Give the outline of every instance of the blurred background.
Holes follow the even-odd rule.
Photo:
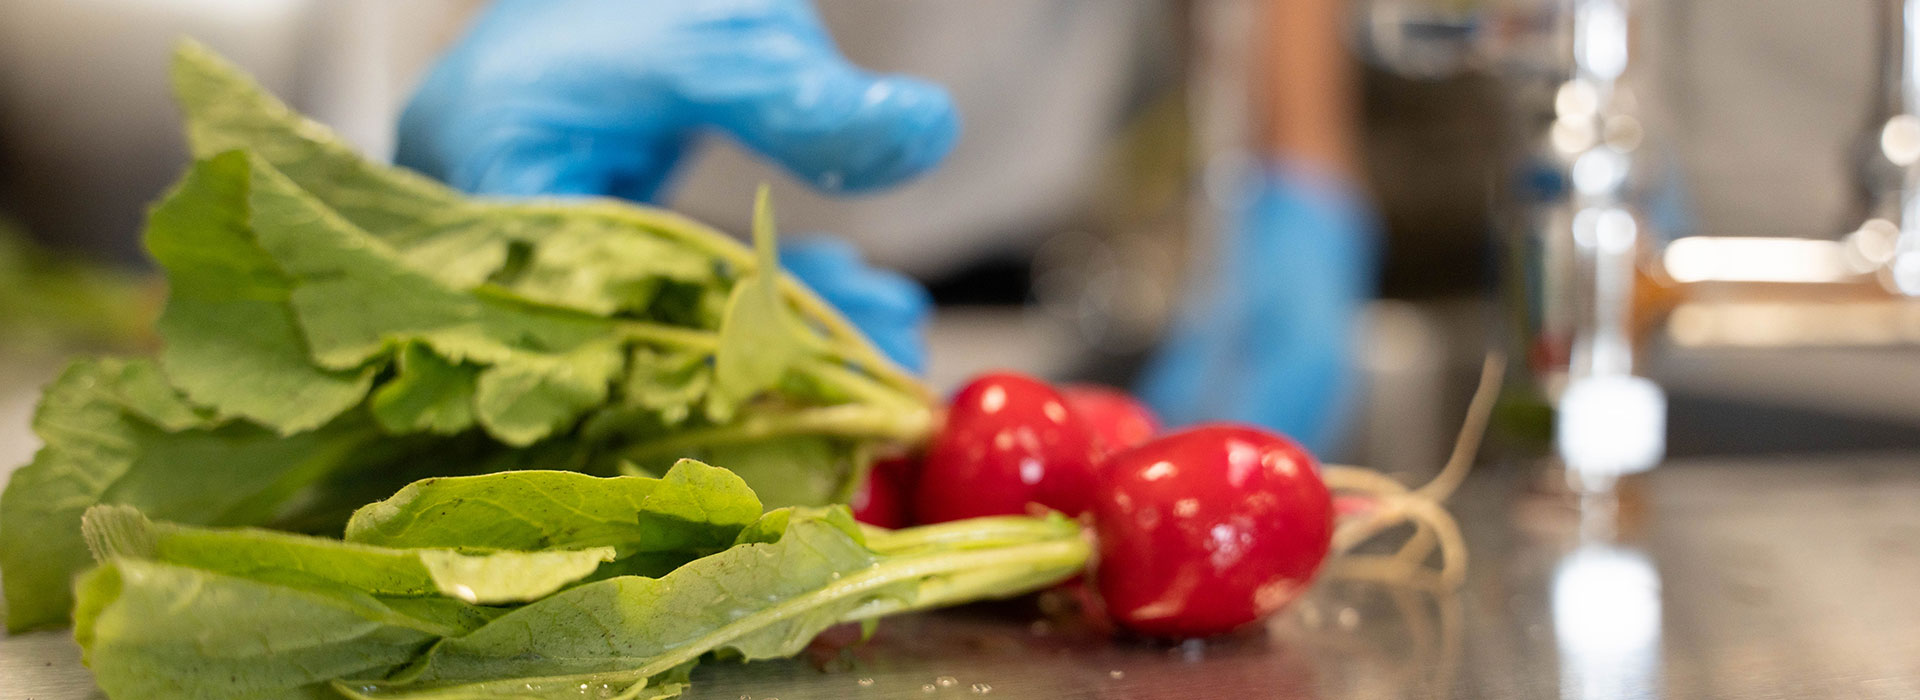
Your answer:
[[[1533,678],[1525,664],[1557,665],[1563,697],[1659,697],[1660,678],[1719,697],[1819,697],[1849,685],[1782,686],[1769,681],[1853,669],[1913,677],[1911,647],[1874,641],[1872,619],[1897,630],[1914,570],[1913,465],[1920,434],[1920,220],[1920,42],[1905,0],[1345,0],[1336,23],[1341,83],[1315,87],[1347,101],[1355,174],[1384,228],[1380,298],[1367,304],[1357,358],[1365,390],[1343,444],[1328,457],[1418,478],[1443,463],[1487,350],[1510,357],[1489,469],[1518,479],[1521,493],[1471,496],[1500,506],[1461,520],[1496,581],[1472,586],[1469,652],[1488,679]],[[1261,123],[1255,0],[817,0],[824,21],[855,64],[924,76],[950,88],[968,125],[953,156],[931,176],[875,197],[825,198],[715,137],[668,205],[740,232],[754,185],[773,181],[784,230],[830,232],[856,241],[871,260],[926,283],[940,307],[931,329],[931,382],[943,390],[988,367],[1125,384],[1137,373],[1220,234],[1223,206],[1250,169]],[[12,0],[0,5],[0,469],[27,461],[35,445],[25,429],[38,389],[67,353],[141,351],[163,295],[138,244],[144,211],[186,163],[164,71],[175,38],[192,35],[243,65],[270,89],[377,158],[393,152],[395,118],[423,72],[485,3],[460,0]],[[1666,459],[1653,487],[1626,477],[1606,536],[1572,538],[1563,460],[1619,477]],[[1876,601],[1850,624],[1831,601]],[[1551,695],[1491,680],[1478,694]],[[1326,673],[1360,674],[1343,648]],[[1910,684],[1857,697],[1912,697]],[[1673,514],[1663,535],[1647,511]],[[1861,548],[1828,546],[1866,532]]]
[[[858,65],[924,75],[951,88],[970,126],[953,158],[931,177],[874,198],[825,199],[716,138],[670,205],[739,231],[753,183],[774,180],[787,229],[830,231],[856,240],[875,263],[905,271],[928,285],[943,308],[934,327],[932,379],[942,387],[987,366],[1124,383],[1162,330],[1193,259],[1207,246],[1215,200],[1244,162],[1253,111],[1248,93],[1250,1],[994,0],[949,8],[875,0],[823,0],[818,7],[845,51]],[[1878,449],[1920,446],[1920,310],[1855,282],[1790,286],[1685,284],[1666,271],[1665,241],[1694,237],[1776,238],[1815,243],[1815,249],[1695,249],[1679,263],[1737,255],[1797,259],[1834,254],[1861,225],[1886,103],[1888,3],[1877,0],[1673,0],[1635,4],[1630,17],[1632,61],[1609,129],[1630,128],[1635,208],[1646,220],[1634,263],[1655,293],[1635,309],[1635,372],[1657,378],[1671,398],[1666,444],[1674,456]],[[15,354],[136,345],[157,299],[138,240],[144,208],[177,174],[185,158],[164,78],[165,56],[176,36],[196,36],[242,64],[276,92],[375,156],[392,152],[395,117],[418,78],[482,4],[471,0],[15,0],[0,11],[0,332]],[[1484,346],[1503,343],[1531,360],[1544,401],[1553,391],[1553,319],[1538,306],[1555,295],[1524,262],[1542,226],[1527,207],[1555,195],[1556,103],[1570,44],[1570,3],[1520,0],[1351,0],[1341,40],[1352,62],[1364,186],[1386,227],[1382,299],[1368,311],[1367,398],[1342,456],[1400,470],[1436,464]],[[1507,412],[1513,430],[1540,444],[1539,411]],[[1,418],[16,424],[28,408],[16,401]]]

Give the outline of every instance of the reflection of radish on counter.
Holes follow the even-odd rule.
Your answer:
[[[159,358],[81,358],[45,393],[34,426],[46,445],[0,496],[0,549],[11,630],[71,621],[86,663],[110,698],[231,698],[674,697],[701,661],[791,657],[830,626],[1045,589],[1091,570],[1108,615],[1132,632],[1161,638],[1218,635],[1254,622],[1298,598],[1326,559],[1405,521],[1416,531],[1397,556],[1336,558],[1363,578],[1456,584],[1461,553],[1451,520],[1436,504],[1458,479],[1463,457],[1418,493],[1363,469],[1325,469],[1290,439],[1251,428],[1212,424],[1152,438],[1154,417],[1123,395],[1056,388],[1022,375],[987,374],[958,392],[937,426],[926,389],[775,265],[771,210],[760,200],[752,249],[674,214],[611,202],[478,201],[359,157],[195,46],[178,56],[174,74],[199,161],[152,214],[147,241],[171,283]],[[1336,521],[1327,485],[1356,491],[1354,513]],[[875,454],[920,453],[924,459],[892,459],[870,470]],[[1427,560],[1438,545],[1444,569],[1430,575]]]

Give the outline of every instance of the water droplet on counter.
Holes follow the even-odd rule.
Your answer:
[[[921,687],[921,691],[924,693],[933,693],[937,691],[936,687],[932,684],[923,684]]]
[[[872,687],[875,682],[873,678],[860,678],[857,682],[860,687],[867,688]]]
[[[971,691],[975,694],[986,694],[992,692],[992,686],[985,683],[976,683],[971,686]]]
[[[952,676],[940,676],[935,679],[935,683],[942,688],[950,688],[955,686],[958,684],[958,680]]]
[[[1123,679],[1125,676],[1125,672],[1121,670],[1111,670],[1107,673],[1109,678],[1115,680]]]

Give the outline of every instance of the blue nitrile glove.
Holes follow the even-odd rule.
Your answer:
[[[1378,227],[1366,203],[1353,187],[1332,174],[1298,167],[1270,165],[1247,179],[1242,199],[1228,217],[1214,262],[1199,272],[1166,341],[1148,365],[1137,390],[1170,426],[1217,420],[1257,424],[1292,436],[1320,455],[1335,444],[1353,398],[1360,310],[1375,291]]]
[[[866,266],[854,244],[842,239],[821,236],[785,240],[780,251],[780,265],[806,283],[841,311],[889,357],[911,371],[922,372],[926,363],[925,328],[932,306],[932,299],[926,290],[913,280],[893,271]]]
[[[850,65],[838,52],[809,3],[802,0],[499,0],[483,14],[465,37],[433,68],[402,116],[396,160],[470,191],[493,194],[593,194],[653,202],[695,137],[706,131],[724,132],[823,190],[854,192],[889,186],[927,170],[949,151],[958,133],[958,118],[944,89],[910,77],[869,73]]]
[[[958,136],[958,119],[948,95],[939,87],[913,78],[870,73],[852,66],[839,54],[809,3],[802,0],[499,0],[482,15],[468,34],[433,68],[401,118],[396,161],[475,193],[510,195],[610,195],[647,202],[660,198],[682,157],[708,132],[725,133],[823,191],[856,192],[887,187],[922,173],[944,157]],[[832,277],[887,278],[887,274],[860,266],[856,255],[794,272],[841,310],[904,363],[918,366],[920,338],[887,336],[919,325],[901,322],[898,285],[844,284]]]

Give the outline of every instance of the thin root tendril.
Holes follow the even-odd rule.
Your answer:
[[[1336,495],[1354,495],[1367,502],[1369,507],[1341,518],[1335,529],[1327,575],[1333,578],[1376,582],[1442,592],[1457,588],[1466,578],[1467,550],[1457,522],[1442,505],[1460,485],[1475,459],[1493,409],[1505,369],[1504,358],[1491,353],[1483,364],[1480,380],[1447,463],[1429,483],[1413,489],[1378,471],[1348,465],[1326,465],[1321,477]],[[1392,554],[1353,554],[1357,548],[1403,526],[1411,528],[1411,533]]]

